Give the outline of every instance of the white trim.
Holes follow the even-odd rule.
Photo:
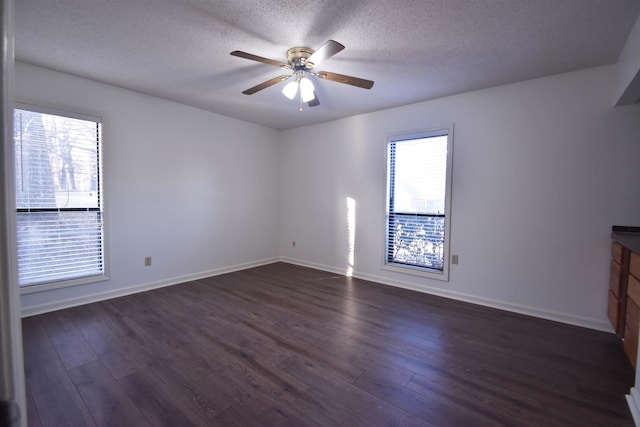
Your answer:
[[[463,293],[446,290],[425,285],[419,285],[399,280],[353,271],[351,276],[360,279],[375,282],[380,284],[402,288],[447,298],[502,310],[566,324],[612,333],[613,329],[607,319],[598,319],[572,315],[564,313],[503,301],[480,297]],[[322,270],[338,274],[345,274],[345,270],[297,259],[282,258],[281,261],[293,264]]]
[[[16,109],[40,113],[65,117],[75,119],[86,121],[95,122],[102,124],[102,117],[96,116],[74,112],[64,110],[53,107],[47,107],[25,103],[15,102],[13,107]]]
[[[109,280],[110,263],[109,258],[108,223],[109,223],[105,206],[105,190],[104,139],[103,123],[101,117],[67,111],[56,108],[46,107],[30,104],[14,102],[14,115],[16,110],[45,114],[50,116],[65,117],[99,124],[97,149],[98,174],[97,178],[99,203],[97,207],[101,210],[95,212],[100,214],[102,223],[101,250],[102,257],[101,270],[98,274],[83,275],[70,278],[57,278],[49,277],[44,283],[28,283],[20,285],[20,294],[28,294],[63,288],[89,284]],[[16,210],[14,206],[14,216]]]
[[[279,261],[291,264],[315,269],[346,276],[348,271],[347,266],[343,269],[322,264],[307,261],[298,259],[284,257],[279,259]]]
[[[269,264],[280,261],[280,258],[269,258],[215,269],[207,271],[163,280],[159,281],[141,284],[130,287],[120,289],[116,289],[79,297],[23,308],[21,314],[23,318],[35,315],[92,303],[143,292],[164,287],[185,283],[190,281],[197,280]]]
[[[425,278],[443,281],[448,281],[448,276],[444,272],[444,268],[442,271],[428,268],[411,265],[406,265],[399,263],[388,262],[380,267],[384,270],[389,271],[396,273],[408,274],[410,275],[423,277]],[[447,246],[445,238],[445,247]],[[445,266],[447,264],[445,261]]]
[[[627,402],[633,417],[636,426],[640,425],[640,392],[637,387],[632,387],[629,395],[626,396]]]
[[[29,285],[24,285],[20,287],[20,295],[35,293],[76,286],[106,281],[110,279],[108,275],[100,274],[102,275],[87,276],[73,279],[54,282],[49,282],[41,284]],[[106,252],[102,257],[106,259]]]
[[[454,133],[455,123],[450,123],[445,125],[389,135],[385,145],[385,163],[386,177],[385,182],[386,186],[384,216],[382,255],[382,269],[443,281],[449,282],[451,227],[451,210],[453,165]],[[389,202],[389,144],[414,139],[423,139],[440,136],[447,136],[446,172],[445,181],[445,202],[444,213],[445,227],[443,251],[443,270],[441,271],[398,263],[388,262],[388,240],[389,232],[388,228]]]
[[[340,268],[293,258],[283,257],[276,257],[229,266],[198,273],[133,286],[121,289],[112,290],[75,298],[23,308],[21,317],[26,317],[77,306],[124,296],[210,277],[279,262],[283,262],[324,271],[338,275],[347,275],[348,267]],[[355,271],[350,275],[356,278],[381,284],[415,291],[502,310],[534,317],[611,333],[613,331],[608,321],[572,315],[554,311],[466,294],[387,278]]]
[[[2,46],[0,50],[0,60],[2,71],[0,91],[2,97],[0,109],[0,121],[2,130],[0,138],[0,164],[2,168],[0,175],[0,377],[0,400],[14,400],[20,412],[19,426],[26,427],[28,423],[27,416],[27,406],[21,324],[19,313],[20,301],[17,276],[17,262],[15,254],[15,207],[13,123],[14,81],[14,50],[15,4],[13,0],[2,0],[0,7],[0,27],[2,35]]]

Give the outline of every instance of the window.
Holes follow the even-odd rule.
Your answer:
[[[97,118],[49,111],[33,107],[21,106],[14,112],[15,130],[15,175],[18,276],[20,285],[25,292],[91,282],[106,279],[105,263],[104,212],[101,172],[101,120]]]
[[[387,146],[387,202],[385,267],[422,275],[448,281],[448,254],[452,157],[452,126],[449,127],[389,138]]]

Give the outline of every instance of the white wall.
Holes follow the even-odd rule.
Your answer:
[[[640,105],[612,108],[616,67],[603,67],[474,92],[284,132],[280,149],[281,224],[280,251],[288,260],[340,272],[348,271],[347,196],[356,200],[355,276],[606,330],[610,329],[606,317],[611,225],[640,225]],[[451,253],[460,255],[460,265],[452,265],[449,283],[382,270],[385,193],[385,147],[387,135],[444,125],[455,122],[453,177]]]
[[[610,107],[616,84],[616,67],[603,67],[489,89],[282,132],[37,67],[16,64],[17,101],[101,116],[103,121],[111,271],[111,281],[22,296],[23,310],[26,314],[259,264],[282,256],[285,260],[345,273],[350,268],[346,197],[355,199],[356,212],[354,276],[606,330],[606,304],[611,225],[640,225],[640,214],[640,106]],[[385,144],[387,135],[444,125],[455,122],[451,250],[460,256],[460,264],[452,267],[449,283],[382,270],[385,191]],[[143,267],[144,256],[153,256],[153,267]]]
[[[27,314],[62,306],[202,276],[272,260],[277,254],[277,154],[278,132],[270,129],[133,92],[28,65],[17,63],[16,68],[16,101],[99,116],[103,118],[105,184],[111,281],[22,296],[23,313]],[[153,256],[153,266],[144,268],[144,256]]]
[[[640,101],[640,16],[636,22],[629,36],[621,53],[616,67],[617,71],[616,75],[615,100],[616,105],[626,105],[635,103]]]

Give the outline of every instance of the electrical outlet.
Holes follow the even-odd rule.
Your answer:
[[[452,255],[451,259],[451,263],[454,264],[458,264],[459,260],[459,256],[457,255]]]
[[[148,256],[144,258],[144,265],[147,267],[152,265],[152,258],[149,256]]]

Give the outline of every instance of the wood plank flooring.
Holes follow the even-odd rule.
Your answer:
[[[283,263],[275,264],[23,319],[29,426],[432,426],[634,426],[625,398],[634,381],[634,373],[623,352],[621,342],[612,334],[588,330],[386,286]]]

